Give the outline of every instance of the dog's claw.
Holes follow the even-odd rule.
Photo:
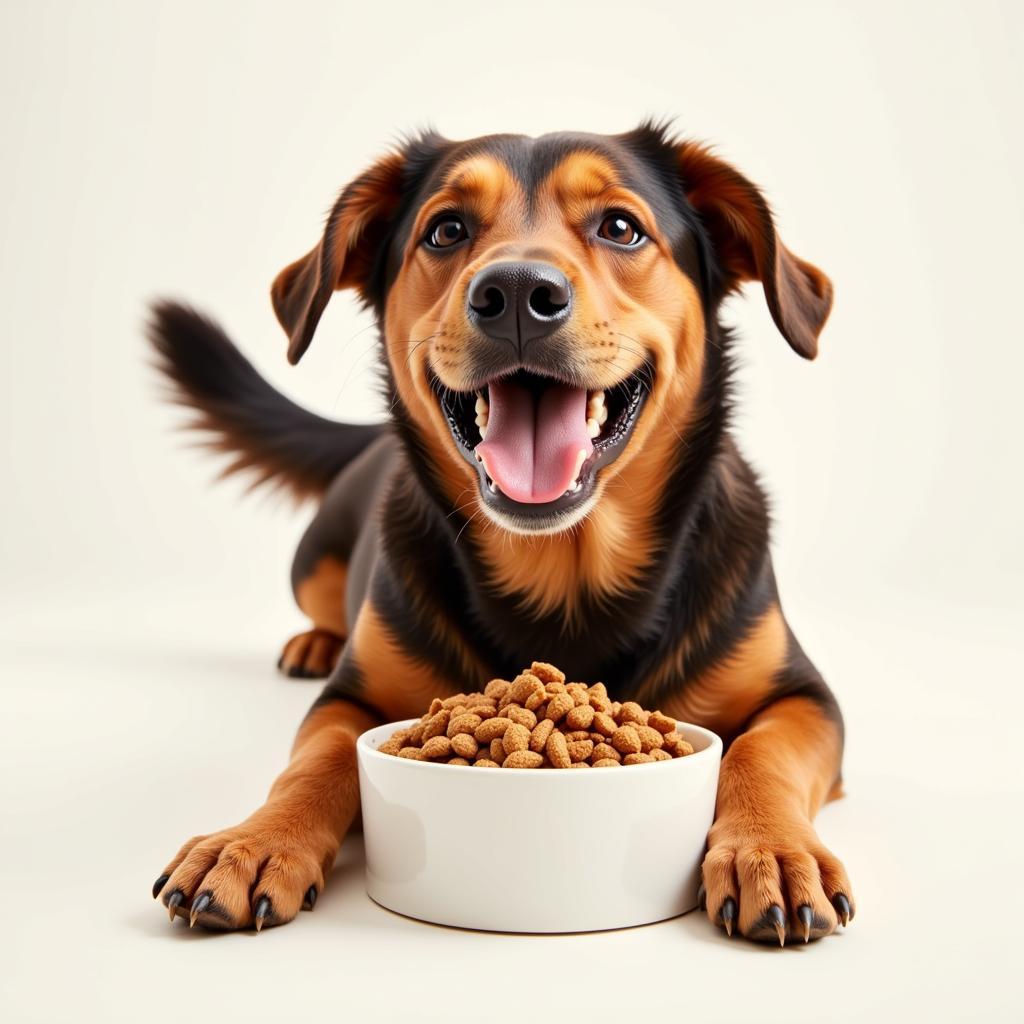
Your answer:
[[[318,897],[318,891],[316,885],[311,885],[305,894],[304,903],[308,910],[312,911],[315,907]]]
[[[727,897],[721,907],[719,914],[728,936],[731,937],[733,925],[736,915],[736,905],[735,900],[731,897]]]
[[[777,905],[773,904],[769,909],[766,916],[774,927],[779,940],[780,947],[784,947],[785,941],[785,916],[781,907]]]
[[[797,916],[803,926],[803,935],[805,944],[809,942],[812,917],[812,909],[808,904],[804,904],[797,908]]]
[[[176,889],[170,896],[166,904],[168,909],[170,922],[174,923],[177,908],[184,900],[184,894],[180,889]]]
[[[170,876],[166,874],[161,874],[154,883],[152,887],[152,895],[155,900],[157,898],[169,879]]]
[[[212,902],[212,894],[207,891],[198,897],[193,903],[190,914],[189,927],[193,928],[198,916],[208,908]]]
[[[836,893],[833,897],[832,902],[844,927],[848,925],[852,915],[849,901],[845,894],[841,893]]]
[[[698,906],[702,911],[706,910],[706,891],[704,883],[702,881],[698,888],[697,894]]]
[[[271,902],[270,898],[266,896],[262,896],[257,902],[255,909],[255,928],[257,933],[259,933],[265,920],[269,915],[271,911]]]

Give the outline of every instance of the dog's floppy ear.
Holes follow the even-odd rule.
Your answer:
[[[731,290],[746,280],[761,280],[772,319],[792,348],[804,358],[813,359],[818,352],[818,338],[831,310],[833,291],[831,281],[820,270],[792,254],[779,239],[768,204],[759,190],[749,180],[702,145],[686,141],[677,146],[679,172],[686,197],[699,214],[710,235],[720,263],[726,275],[726,289]]]
[[[381,159],[343,189],[329,214],[321,241],[310,253],[283,269],[273,282],[271,296],[277,318],[289,336],[288,360],[296,364],[309,346],[319,320],[334,290],[352,287],[357,289],[364,302],[373,302],[371,287],[380,251],[401,198],[405,157],[399,153],[391,153]]]

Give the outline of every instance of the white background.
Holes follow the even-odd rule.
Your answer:
[[[385,4],[56,3],[7,0],[0,15],[0,322],[2,328],[0,564],[0,1014],[12,1021],[207,1019],[229,1013],[254,1021],[312,1017],[545,1019],[562,1009],[611,1017],[670,1005],[677,1017],[714,1020],[1012,1017],[1021,1011],[1010,955],[1024,905],[1019,882],[1022,575],[1019,394],[1024,358],[1020,319],[1022,5],[1014,3],[799,3]],[[833,276],[838,299],[816,364],[801,363],[776,333],[756,287],[727,311],[742,334],[738,435],[774,495],[776,568],[790,621],[840,697],[847,722],[846,799],[822,812],[821,833],[852,874],[860,911],[849,931],[804,949],[772,951],[725,940],[697,915],[635,932],[558,938],[496,937],[420,926],[372,906],[361,891],[360,846],[351,843],[315,913],[270,933],[211,937],[169,924],[146,890],[181,840],[235,822],[261,801],[317,685],[282,681],[272,670],[282,640],[303,625],[286,586],[292,550],[311,512],[274,498],[240,500],[241,484],[209,485],[216,465],[171,429],[181,417],[160,403],[140,331],[149,297],[181,296],[216,315],[270,380],[311,408],[343,419],[379,418],[371,321],[344,295],[333,302],[307,359],[290,370],[267,296],[275,272],[312,246],[334,193],[402,131],[432,123],[453,139],[495,131],[626,130],[646,115],[677,115],[680,131],[711,141],[768,192],[786,244]]]

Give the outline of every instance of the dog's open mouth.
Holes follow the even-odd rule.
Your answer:
[[[523,370],[496,378],[475,392],[454,392],[437,385],[441,406],[458,449],[480,473],[482,494],[489,505],[514,517],[524,528],[549,526],[563,513],[582,505],[593,491],[596,471],[616,458],[624,447],[639,417],[650,382],[650,371],[646,366],[610,389],[592,390]]]

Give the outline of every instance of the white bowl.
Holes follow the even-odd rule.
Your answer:
[[[636,926],[675,917],[695,907],[701,861],[714,812],[722,742],[712,731],[683,723],[678,729],[696,752],[683,758],[618,768],[584,770],[479,768],[422,762],[379,753],[376,748],[398,729],[416,724],[411,720],[374,728],[359,737],[357,747],[369,897],[387,909],[428,922],[475,929],[516,932],[577,932]]]

